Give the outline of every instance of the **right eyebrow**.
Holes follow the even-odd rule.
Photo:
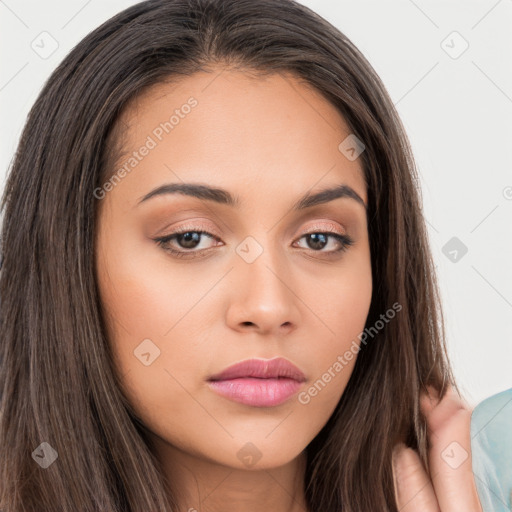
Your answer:
[[[220,188],[216,188],[205,185],[190,183],[172,183],[170,184],[165,184],[154,189],[145,195],[138,201],[137,205],[156,196],[170,194],[181,194],[205,200],[212,201],[234,207],[239,207],[240,203],[239,198],[232,195],[226,190]]]

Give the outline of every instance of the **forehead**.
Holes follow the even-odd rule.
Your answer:
[[[338,110],[315,89],[290,73],[277,73],[261,76],[220,68],[214,68],[207,72],[200,72],[174,80],[156,84],[130,102],[119,118],[117,136],[122,150],[112,172],[123,167],[127,170],[122,189],[135,200],[151,188],[165,182],[192,181],[211,184],[226,188],[257,188],[263,192],[278,189],[299,195],[309,189],[342,182],[352,186],[366,202],[366,189],[361,160],[349,160],[340,149],[340,144],[351,134],[351,130]]]

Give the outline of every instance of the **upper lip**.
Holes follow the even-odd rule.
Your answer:
[[[273,359],[251,359],[245,360],[228,367],[221,372],[208,378],[209,381],[220,380],[224,380],[247,377],[262,378],[290,378],[302,382],[306,380],[305,376],[302,371],[285,358],[278,357]]]

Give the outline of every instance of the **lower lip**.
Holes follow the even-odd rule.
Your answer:
[[[276,406],[286,401],[299,390],[302,384],[294,379],[286,378],[250,378],[246,377],[227,380],[209,381],[209,385],[214,391],[223,396],[234,401],[257,407],[267,407]]]

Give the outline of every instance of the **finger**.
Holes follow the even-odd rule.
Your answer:
[[[421,399],[421,406],[427,420],[430,444],[429,458],[430,474],[439,506],[443,512],[456,512],[463,510],[470,512],[482,512],[472,469],[470,427],[471,411],[467,404],[461,399],[451,386],[441,401],[435,392],[430,400],[425,394]]]
[[[440,510],[431,481],[425,470],[418,454],[412,449],[407,447],[402,443],[395,448],[393,455],[393,475],[395,487],[395,493],[398,509],[402,512],[440,512]]]
[[[431,416],[429,420],[434,431],[438,429],[445,420],[449,418],[449,412],[453,412],[462,408],[470,410],[470,406],[456,391],[452,386],[448,386],[445,394],[442,400],[443,402],[443,414],[438,411],[434,414],[431,414],[440,402],[439,393],[431,386],[427,386],[429,394],[423,393],[421,394],[420,401],[422,411],[427,418]]]

